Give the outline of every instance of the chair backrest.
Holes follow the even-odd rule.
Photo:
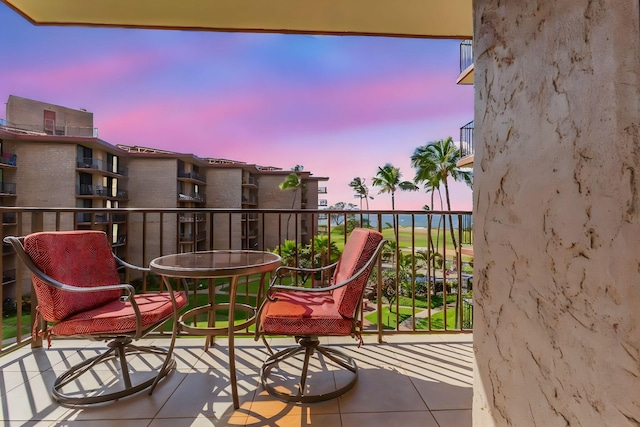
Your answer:
[[[375,230],[363,228],[355,228],[351,233],[348,238],[332,279],[332,284],[339,284],[349,279],[360,270],[377,254],[376,250],[383,239],[382,234]],[[339,313],[346,318],[353,318],[364,292],[369,277],[375,262],[371,262],[367,268],[356,278],[346,286],[338,289],[334,290],[333,297],[338,307]]]
[[[23,244],[25,253],[29,256],[37,268],[47,275],[61,283],[81,287],[92,287],[119,284],[120,280],[115,259],[111,250],[111,246],[105,233],[101,231],[64,231],[60,232],[42,232],[26,235]],[[43,318],[50,322],[57,322],[73,314],[102,305],[121,296],[121,290],[89,292],[69,292],[50,286],[32,274],[32,278],[38,301],[38,309]]]

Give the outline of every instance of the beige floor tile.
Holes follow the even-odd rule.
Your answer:
[[[109,419],[114,420],[141,419],[153,419],[185,378],[187,375],[179,372],[172,372],[159,383],[151,396],[146,389],[134,395],[115,401],[103,404],[93,405],[83,408],[73,408],[64,416],[64,420],[72,421],[79,420],[92,420]]]
[[[270,418],[259,418],[256,416],[250,416],[247,420],[247,426],[254,427],[266,426],[273,427],[299,427],[303,426],[328,427],[339,427],[343,425],[339,414],[323,414],[301,413],[302,414],[277,416]]]
[[[429,411],[419,411],[403,412],[384,412],[352,413],[342,414],[342,425],[346,427],[370,427],[374,426],[395,427],[438,427],[438,424]]]
[[[228,372],[215,369],[195,369],[188,373],[183,381],[156,416],[160,418],[169,418],[204,417],[212,419],[219,419],[236,415],[233,406],[230,381]],[[255,372],[237,371],[238,389],[240,404],[240,413],[248,413],[254,394],[258,387],[258,376]]]
[[[433,415],[438,422],[440,426],[447,427],[472,427],[472,410],[445,410],[443,411],[432,411]]]
[[[433,381],[427,381],[415,378],[411,378],[411,380],[422,397],[430,410],[471,409],[472,405],[473,391],[472,387],[461,387],[441,382]]]
[[[223,419],[211,418],[201,415],[196,417],[184,418],[155,418],[149,425],[149,427],[223,427],[246,426],[247,415],[240,415],[222,418]]]
[[[353,389],[341,397],[339,401],[341,413],[396,411],[420,411],[428,410],[422,399],[404,373],[395,368],[377,368],[373,369],[359,369],[359,376],[358,381]]]
[[[91,420],[59,421],[48,425],[52,427],[113,427],[115,423],[114,420],[107,419],[103,420]],[[117,420],[117,427],[136,427],[145,426],[151,423],[152,419],[134,419],[130,420]]]
[[[307,404],[301,403],[291,403],[280,400],[268,394],[267,391],[261,388],[255,396],[250,408],[249,419],[261,420],[266,419],[276,418],[287,415],[296,415],[339,414],[339,408],[338,399],[332,399],[327,401]]]
[[[11,390],[40,375],[41,373],[37,371],[34,372],[28,371],[2,370],[0,373],[0,396],[4,395]]]
[[[23,421],[56,420],[66,413],[68,409],[61,406],[53,400],[50,394],[51,387],[56,377],[53,372],[49,371],[32,378],[26,383],[24,383],[8,391],[0,400],[0,418],[5,420],[18,421]]]

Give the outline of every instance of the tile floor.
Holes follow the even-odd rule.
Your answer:
[[[179,338],[176,348],[177,369],[162,380],[151,397],[145,392],[117,401],[80,409],[60,406],[51,399],[49,391],[55,377],[81,358],[96,354],[105,344],[82,341],[54,341],[50,349],[31,349],[27,347],[0,357],[0,417],[6,426],[82,426],[91,427],[114,426],[122,427],[243,426],[271,426],[418,427],[471,427],[472,379],[472,335],[404,335],[386,336],[384,344],[377,344],[374,337],[365,337],[366,344],[359,349],[353,340],[329,339],[327,344],[339,346],[355,358],[359,368],[359,380],[353,389],[338,399],[315,404],[286,404],[272,397],[264,391],[259,380],[259,369],[266,354],[262,345],[248,338],[238,338],[236,348],[240,409],[234,410],[231,400],[226,357],[226,340],[220,337],[215,346],[204,352],[202,338]],[[94,377],[96,384],[108,384],[112,371],[105,369]],[[293,340],[280,338],[271,343],[277,348],[291,344]],[[145,371],[147,364],[134,365],[134,374]],[[332,371],[336,381],[340,381],[341,372]],[[158,339],[153,344],[164,345],[166,341]],[[316,370],[321,366],[317,362],[312,369]],[[101,385],[82,384],[90,388]]]

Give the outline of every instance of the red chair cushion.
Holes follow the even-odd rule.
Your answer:
[[[374,230],[362,228],[356,228],[351,233],[346,243],[338,265],[337,266],[332,280],[332,284],[338,284],[345,281],[350,278],[364,266],[374,254],[377,247],[383,238],[382,234]],[[335,290],[333,294],[333,298],[337,305],[339,313],[346,318],[353,318],[360,302],[371,270],[374,264],[372,263],[368,270],[348,285]]]
[[[274,302],[267,302],[261,311],[260,323],[264,332],[269,334],[300,335],[347,335],[351,334],[353,327],[352,321],[343,317],[339,312],[330,292],[322,293],[313,293],[301,291],[286,291],[284,292],[276,292],[271,296],[278,299]]]
[[[115,260],[111,251],[111,247],[105,233],[100,231],[69,231],[67,232],[46,232],[36,233],[26,236],[24,240],[25,252],[31,257],[38,268],[56,280],[66,284],[81,287],[92,287],[119,284],[120,280]],[[122,294],[121,290],[115,290],[83,293],[63,291],[47,285],[36,277],[32,276],[38,303],[38,308],[44,319],[50,322],[58,322],[73,314],[102,306],[111,301],[116,302]]]
[[[121,333],[134,332],[136,328],[136,316],[131,303],[117,299],[109,302],[104,305],[76,314],[63,321],[58,323],[51,328],[51,333],[58,336],[95,335],[105,334],[110,335]],[[173,315],[173,309],[169,293],[136,294],[134,298],[140,310],[143,330]],[[184,292],[175,292],[178,309],[182,308],[189,302]]]

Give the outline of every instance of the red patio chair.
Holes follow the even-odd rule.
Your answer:
[[[117,264],[140,271],[150,271],[122,261],[112,253],[110,244],[106,234],[100,231],[37,232],[21,238],[10,236],[3,239],[13,246],[21,259],[32,273],[32,281],[37,298],[36,319],[34,323],[34,334],[38,323],[44,323],[44,329],[39,331],[51,344],[50,337],[79,337],[97,341],[109,341],[107,351],[75,365],[56,379],[52,391],[53,398],[64,405],[85,405],[115,400],[149,388],[150,395],[158,382],[176,366],[172,356],[177,330],[175,320],[169,348],[135,346],[133,341],[143,337],[170,319],[177,319],[177,312],[188,303],[185,293],[171,291],[158,293],[136,294],[132,284],[121,284]],[[81,377],[86,374],[90,377],[98,364],[110,362],[114,359],[118,362],[121,387],[114,391],[82,385]],[[133,381],[129,372],[127,356],[132,354],[141,357],[149,353],[157,355],[163,360],[161,367],[137,381]]]
[[[320,345],[319,336],[354,336],[360,339],[361,326],[358,313],[361,307],[364,290],[371,272],[386,241],[378,231],[356,227],[349,236],[340,259],[336,264],[316,269],[307,269],[282,266],[277,269],[266,298],[257,315],[256,339],[262,338],[270,354],[261,368],[261,380],[264,388],[272,395],[286,401],[301,402],[318,402],[338,397],[352,388],[357,380],[357,366],[353,358],[335,348],[330,348]],[[312,386],[311,391],[307,391],[309,363],[313,353],[322,354],[326,360],[333,361],[338,367],[346,370],[350,377],[345,386],[337,386],[328,391],[315,392]],[[276,284],[280,277],[289,273],[309,275],[324,273],[335,268],[329,286],[322,288],[286,286]],[[288,392],[284,384],[290,376],[283,374],[271,375],[272,369],[280,365],[286,365],[285,361],[304,352],[304,359],[296,390]],[[294,336],[299,345],[274,353],[264,335],[283,335]]]

